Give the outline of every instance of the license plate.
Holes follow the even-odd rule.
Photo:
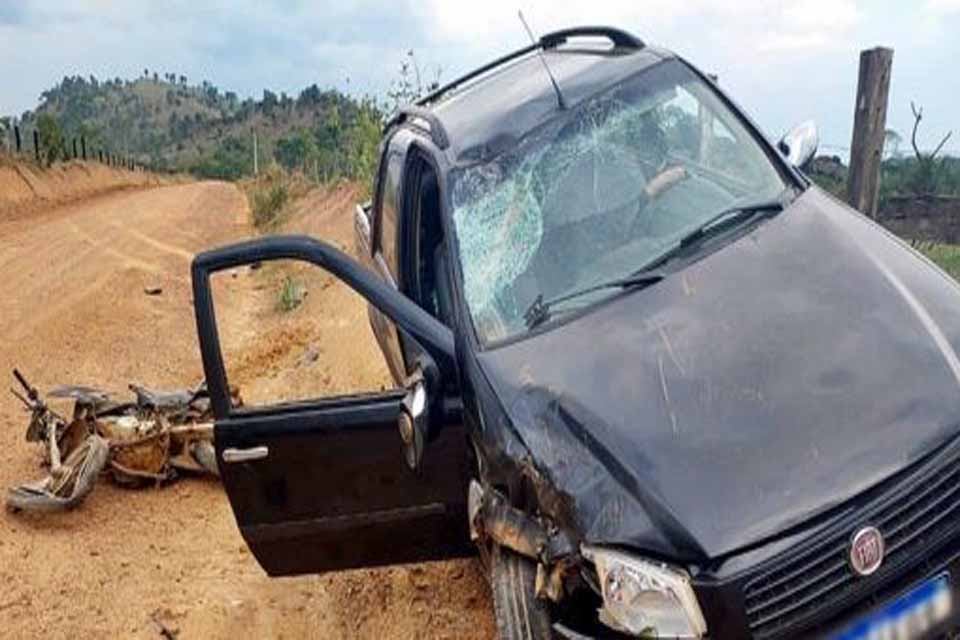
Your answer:
[[[949,583],[949,576],[944,573],[921,584],[853,625],[835,637],[835,640],[910,640],[923,637],[926,632],[947,620],[953,611],[953,598]]]

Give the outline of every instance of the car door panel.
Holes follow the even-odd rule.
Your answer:
[[[264,569],[273,576],[425,560],[470,554],[464,491],[467,475],[463,428],[444,428],[433,443],[419,476],[410,471],[401,459],[397,420],[403,393],[398,391],[388,396],[357,400],[353,406],[309,407],[292,412],[264,413],[219,421],[216,426],[216,447],[220,461],[224,450],[267,446],[269,454],[266,459],[232,464],[221,462],[222,474],[241,532]]]
[[[440,375],[451,375],[453,359],[452,333],[428,314],[334,247],[309,238],[292,236],[261,239],[199,255],[193,265],[194,294],[201,351],[215,415],[215,444],[221,477],[242,535],[259,562],[270,575],[287,575],[461,556],[470,553],[466,508],[468,465],[465,433],[461,426],[449,423],[435,433],[417,474],[404,463],[397,422],[406,389],[249,408],[232,406],[209,278],[214,272],[273,259],[300,259],[321,267],[363,295],[431,353]]]

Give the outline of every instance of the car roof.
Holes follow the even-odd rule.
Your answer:
[[[567,108],[574,107],[587,99],[629,77],[674,55],[665,50],[647,46],[633,47],[588,47],[571,45],[531,51],[461,85],[455,86],[425,105],[421,112],[432,120],[431,128],[441,127],[454,162],[462,164],[485,160],[514,145],[525,135],[560,112],[557,97],[542,62],[548,65],[562,92]]]

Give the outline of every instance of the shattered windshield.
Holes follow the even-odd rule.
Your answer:
[[[480,339],[487,344],[528,330],[523,314],[539,299],[548,299],[630,273],[656,257],[692,229],[732,204],[774,198],[787,186],[756,140],[707,85],[678,61],[663,62],[574,109],[528,135],[519,145],[490,161],[455,171],[451,196],[467,303]],[[600,291],[577,304],[592,304],[611,291]]]

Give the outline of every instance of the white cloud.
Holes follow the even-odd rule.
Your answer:
[[[857,27],[861,18],[861,12],[851,0],[800,0],[783,6],[777,17],[770,20],[761,38],[756,41],[756,49],[765,53],[817,54],[848,47],[848,37]]]
[[[711,42],[717,51],[751,49],[756,52],[786,52],[814,54],[840,46],[861,21],[861,11],[854,0],[800,0],[772,3],[767,0],[690,0],[686,2],[671,0],[615,0],[590,4],[569,0],[528,0],[519,4],[533,28],[540,33],[575,24],[611,24],[636,32],[641,38],[673,47],[697,48],[696,43]],[[525,37],[517,15],[517,2],[510,0],[489,0],[484,2],[454,3],[444,0],[430,0],[419,7],[421,17],[433,25],[438,42],[457,42],[486,47],[491,43],[518,42]],[[933,0],[940,2],[960,0]]]
[[[925,9],[930,12],[940,14],[960,13],[960,0],[927,0],[925,4]]]
[[[788,28],[800,31],[822,30],[831,32],[848,30],[856,26],[860,19],[861,12],[855,3],[849,0],[800,0],[784,5],[781,13],[782,23]]]

